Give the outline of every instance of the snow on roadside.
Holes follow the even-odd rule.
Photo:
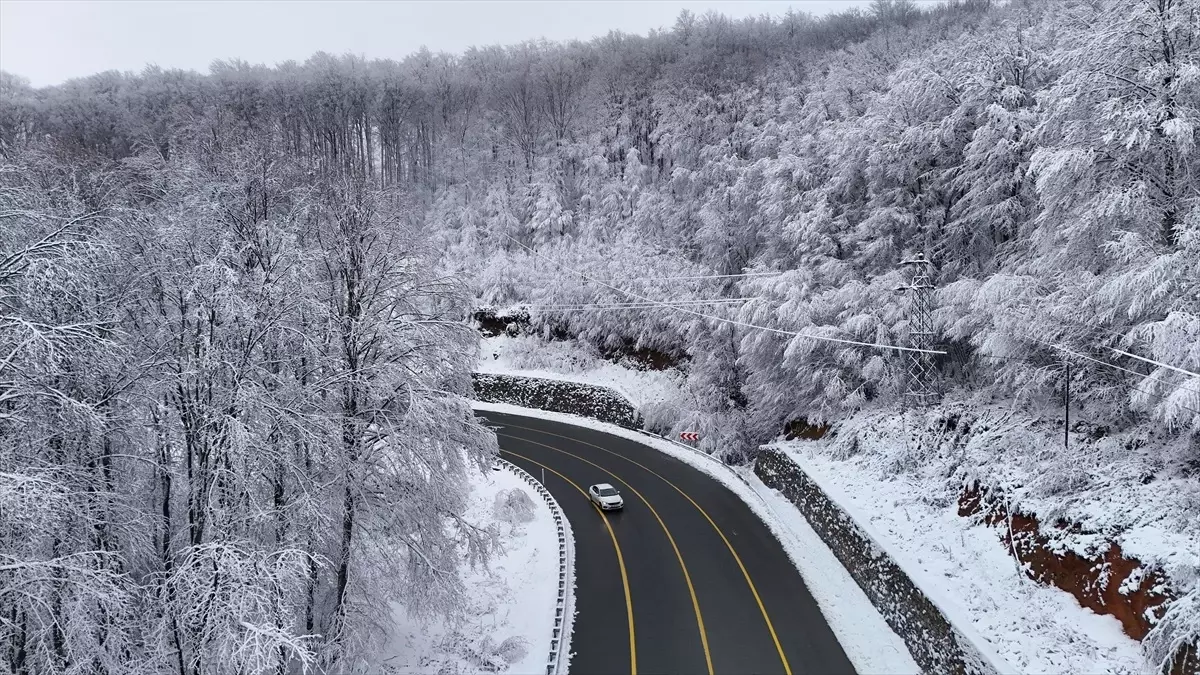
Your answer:
[[[862,645],[854,649],[858,655],[850,658],[859,673],[919,673],[920,669],[909,653],[902,639],[893,632],[854,580],[799,511],[779,492],[769,488],[748,469],[733,469],[759,497],[778,526],[771,525],[772,532],[784,543],[789,556],[805,577],[806,583],[848,654],[852,650],[847,644]],[[828,612],[826,606],[838,606],[850,597],[860,611]],[[889,639],[879,639],[886,634]],[[772,520],[763,518],[770,525]]]
[[[379,657],[381,667],[398,674],[457,673],[481,672],[488,661],[502,666],[493,672],[521,674],[545,672],[557,597],[558,551],[557,530],[548,505],[520,478],[508,469],[489,471],[476,480],[465,518],[476,525],[492,529],[498,536],[500,548],[486,567],[462,570],[469,607],[456,622],[410,616],[404,607],[393,602],[393,616],[398,629]],[[508,510],[497,497],[512,490],[522,491],[528,500],[515,498],[528,507],[526,523],[520,518],[503,517]]]
[[[1124,634],[1116,618],[1098,615],[1079,605],[1073,596],[1061,590],[1038,584],[1018,573],[1015,563],[993,529],[959,517],[953,500],[939,501],[903,476],[885,476],[868,468],[858,457],[839,462],[817,451],[820,445],[802,440],[778,443],[864,531],[874,538],[958,627],[968,627],[1016,670],[1025,673],[1081,672],[1092,673],[1141,673],[1143,661],[1138,643]]]
[[[608,387],[614,389],[641,411],[651,404],[664,404],[678,399],[685,380],[684,374],[676,370],[657,371],[632,369],[605,360],[589,345],[575,341],[547,342],[535,336],[514,337],[501,335],[482,338],[477,372],[548,378]]]
[[[784,501],[790,512],[770,500],[770,491],[752,476],[741,475],[713,458],[667,440],[586,418],[510,405],[474,401],[472,405],[474,409],[535,417],[597,430],[641,443],[678,459],[709,475],[739,496],[768,527],[780,542],[798,570],[857,672],[905,675],[921,672],[903,642],[891,629],[834,555],[794,508]]]
[[[1175,437],[1145,424],[1117,430],[1092,422],[1106,418],[1102,410],[1073,410],[1069,447],[1063,448],[1060,410],[1016,411],[1009,404],[984,401],[957,391],[935,409],[903,415],[887,409],[864,410],[840,421],[832,434],[811,446],[814,451],[836,458],[855,456],[853,469],[889,479],[901,474],[910,492],[928,499],[957,500],[965,480],[998,489],[1020,512],[1036,516],[1043,525],[1065,520],[1077,528],[1041,527],[1041,534],[1050,538],[1052,546],[1088,557],[1096,556],[1095,546],[1107,540],[1117,543],[1125,557],[1135,558],[1147,566],[1160,566],[1181,594],[1190,591],[1200,577],[1200,485],[1186,469],[1192,451],[1187,437]]]

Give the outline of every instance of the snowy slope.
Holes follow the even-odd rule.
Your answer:
[[[1186,440],[1165,440],[1148,427],[1103,434],[1092,424],[1076,420],[1067,450],[1062,447],[1061,419],[1011,411],[1007,405],[987,405],[968,400],[953,400],[919,415],[900,416],[889,410],[863,411],[840,422],[836,428],[837,436],[814,444],[830,457],[853,457],[861,468],[878,475],[903,476],[911,492],[953,498],[959,485],[950,479],[957,473],[1003,490],[1023,512],[1036,514],[1043,523],[1060,519],[1079,524],[1084,532],[1101,533],[1119,544],[1124,554],[1162,567],[1178,582],[1196,578],[1200,568],[1200,526],[1196,505],[1200,504],[1200,484],[1177,469],[1187,452]],[[1098,540],[1094,535],[1054,532],[1060,545],[1086,556]],[[945,419],[955,419],[957,429],[929,432]]]
[[[495,672],[520,674],[545,672],[557,591],[557,531],[548,506],[527,484],[509,470],[487,472],[477,480],[465,519],[482,527],[492,528],[499,538],[500,548],[486,568],[464,569],[465,594],[470,604],[458,623],[412,616],[402,606],[393,604],[393,615],[398,629],[379,657],[380,668],[399,674],[456,673],[480,672],[486,661],[508,665]],[[505,490],[521,490],[527,494],[533,506],[533,520],[514,525],[498,517],[495,498]]]
[[[576,341],[547,342],[535,337],[527,336],[513,337],[501,335],[482,339],[477,371],[483,373],[506,374],[549,378],[603,386],[614,389],[643,411],[648,405],[668,403],[678,399],[685,377],[677,370],[655,371],[626,368],[605,360],[590,346]]]
[[[839,462],[817,451],[818,444],[801,441],[778,443],[861,527],[869,533],[942,609],[957,626],[966,626],[986,641],[989,648],[1022,673],[1140,673],[1142,661],[1139,644],[1124,634],[1116,618],[1098,615],[1080,606],[1073,596],[1056,588],[1040,585],[1018,573],[1016,564],[992,529],[957,516],[955,501],[940,500],[909,477],[883,474],[856,458]]]

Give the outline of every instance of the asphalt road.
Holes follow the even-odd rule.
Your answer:
[[[855,672],[802,579],[778,541],[740,498],[702,472],[644,445],[590,429],[532,418],[490,412],[480,413],[497,431],[502,455],[541,479],[559,502],[574,530],[576,553],[576,616],[572,641],[571,674],[748,673],[851,673]],[[582,492],[599,481],[617,486],[626,502],[623,511],[600,513]]]

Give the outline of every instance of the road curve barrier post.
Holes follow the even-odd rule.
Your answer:
[[[669,443],[678,448],[689,451],[690,455],[697,456],[721,467],[723,471],[735,477],[744,484],[749,485],[749,483],[745,477],[738,472],[733,470],[725,461],[705,452],[694,446],[689,445],[668,437],[643,429],[637,429],[638,433]]]
[[[570,526],[560,506],[544,485],[522,468],[498,456],[495,461],[510,470],[527,483],[540,495],[549,508],[556,526],[559,570],[557,577],[557,587],[556,604],[550,646],[546,664],[546,675],[566,675],[569,661],[570,638],[573,629],[574,607],[574,541]]]

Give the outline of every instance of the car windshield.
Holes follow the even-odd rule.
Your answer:
[[[611,496],[615,496],[619,493],[613,488],[609,487],[605,487],[603,488],[599,488],[598,493],[599,495],[604,497]]]

